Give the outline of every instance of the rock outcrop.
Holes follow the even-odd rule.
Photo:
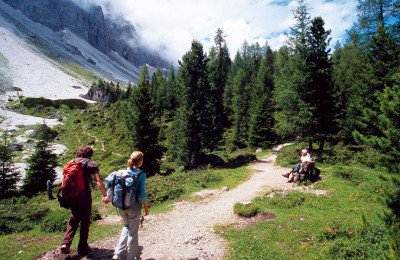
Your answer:
[[[106,55],[110,55],[114,52],[136,66],[141,66],[147,64],[157,67],[167,67],[168,63],[157,54],[147,49],[140,44],[140,38],[136,32],[132,24],[118,16],[104,15],[102,8],[99,6],[92,6],[87,8],[83,8],[70,0],[3,0],[5,3],[18,10],[34,22],[41,24],[56,32],[60,32],[66,29],[72,32]]]

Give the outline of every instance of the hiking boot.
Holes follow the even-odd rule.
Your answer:
[[[290,174],[290,171],[289,173],[283,174],[282,175],[283,177],[288,178],[289,178]]]
[[[87,250],[82,250],[78,251],[78,256],[81,257],[87,256],[90,252],[91,248],[89,246],[85,249]]]
[[[70,247],[68,245],[64,244],[60,247],[60,250],[63,255],[64,254],[69,254],[70,252]]]

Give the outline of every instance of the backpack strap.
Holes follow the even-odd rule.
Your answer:
[[[87,176],[88,172],[87,174],[87,167],[90,160],[91,159],[87,159],[85,163],[83,163],[83,171],[84,179],[85,191],[89,190],[90,189],[89,178],[92,184],[93,187],[93,183],[91,177],[92,176]]]

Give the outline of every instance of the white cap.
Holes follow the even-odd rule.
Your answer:
[[[308,153],[308,150],[306,149],[304,149],[300,152],[304,153]]]

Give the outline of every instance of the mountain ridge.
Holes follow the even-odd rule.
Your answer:
[[[156,67],[168,67],[168,62],[162,58],[159,54],[148,49],[140,43],[140,38],[132,24],[119,15],[113,16],[109,15],[105,15],[101,6],[92,5],[88,8],[84,8],[69,0],[2,0],[7,4],[22,13],[34,22],[41,24],[55,32],[59,32],[66,29],[70,31],[87,42],[92,46],[108,56],[111,51],[118,53],[122,57],[137,67],[147,64]]]

